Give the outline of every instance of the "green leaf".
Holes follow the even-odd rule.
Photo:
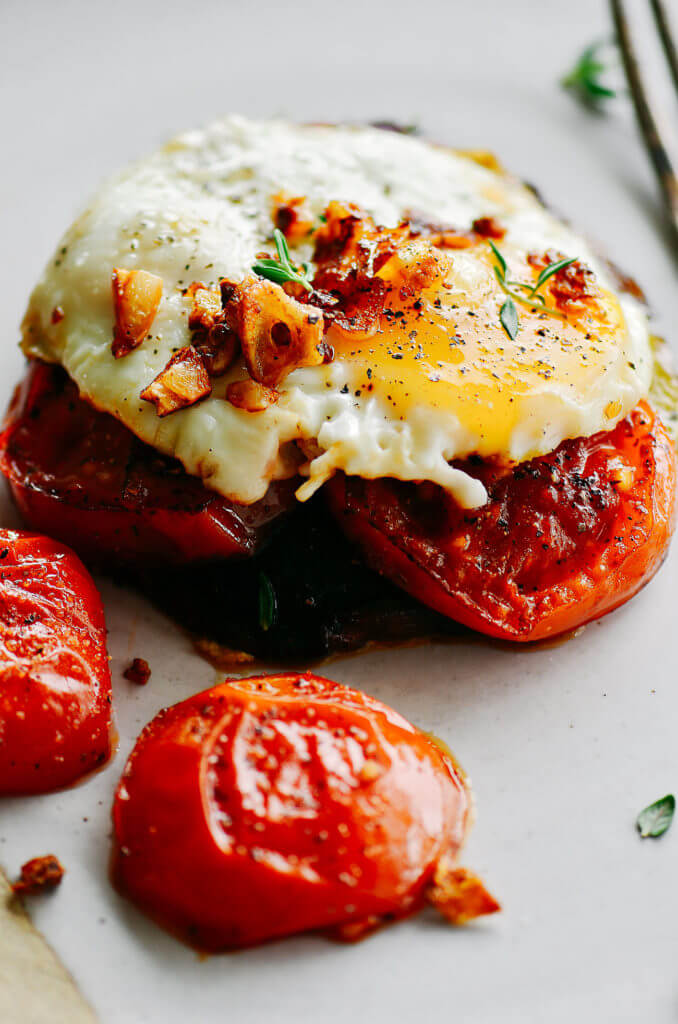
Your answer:
[[[488,238],[488,242],[494,255],[498,262],[502,280],[504,279],[507,271],[507,265],[505,259],[492,240]]]
[[[291,263],[289,249],[284,235],[277,227],[273,233],[274,242],[277,250],[280,262],[287,268],[291,268]]]
[[[288,282],[292,279],[288,271],[279,264],[270,265],[260,262],[253,265],[253,271],[259,276],[278,284],[284,284]]]
[[[500,310],[500,320],[504,329],[511,340],[515,339],[518,333],[519,327],[519,320],[516,308],[513,300],[509,298],[502,306]]]
[[[587,83],[587,90],[589,95],[594,99],[601,98],[614,98],[616,94],[615,90],[604,86],[593,80],[589,80]]]
[[[675,809],[675,798],[673,794],[669,794],[643,809],[637,817],[636,826],[641,838],[658,837],[664,834],[671,825]]]
[[[531,290],[530,294],[533,295],[538,291],[549,278],[561,270],[575,262],[575,258],[563,258],[548,265],[542,270],[535,284]]]
[[[279,260],[271,258],[262,258],[256,264],[264,268],[268,268],[283,269],[281,265]]]
[[[302,268],[295,267],[291,260],[286,240],[282,232],[276,228],[273,233],[273,237],[279,259],[264,258],[257,261],[252,267],[253,272],[259,276],[280,285],[290,282],[295,282],[303,286],[307,291],[312,292],[313,287],[308,277],[309,269],[306,263]]]
[[[601,100],[612,98],[616,95],[616,91],[604,85],[599,79],[600,75],[606,71],[606,66],[598,58],[598,53],[605,42],[598,42],[591,45],[584,50],[569,73],[561,79],[561,85],[573,93],[581,102],[590,107],[598,106]]]
[[[277,601],[274,588],[269,577],[263,572],[259,572],[259,590],[258,599],[259,621],[260,628],[264,631],[268,631],[275,622],[277,615]]]

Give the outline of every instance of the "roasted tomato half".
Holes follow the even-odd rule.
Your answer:
[[[359,692],[310,675],[287,674],[226,682],[161,712],[142,733],[129,760],[114,799],[114,884],[159,922],[199,948],[214,950],[246,946],[300,931],[322,929],[346,939],[356,939],[386,921],[412,913],[428,900],[456,923],[499,909],[475,875],[454,865],[468,825],[469,797],[461,772],[443,750],[387,706]]]
[[[480,632],[515,641],[533,641],[568,631],[619,606],[639,590],[658,569],[666,553],[674,524],[675,461],[670,439],[655,413],[643,402],[610,432],[564,442],[554,453],[510,468],[499,468],[487,462],[466,462],[462,468],[483,482],[490,496],[486,506],[464,511],[437,486],[337,476],[325,487],[331,507],[341,527],[360,547],[371,566],[434,609]]]
[[[12,400],[0,442],[0,467],[9,481],[15,501],[29,525],[67,542],[90,563],[116,567],[121,562],[176,563],[250,555],[265,540],[275,520],[295,504],[293,481],[273,483],[265,497],[251,506],[237,505],[205,488],[201,481],[187,474],[177,461],[165,457],[136,438],[124,425],[80,398],[76,386],[61,368],[33,362]]]
[[[105,621],[100,597],[88,572],[73,552],[44,536],[0,530],[0,794],[38,793],[64,786],[106,761],[110,754],[111,702],[111,679],[105,643]]]

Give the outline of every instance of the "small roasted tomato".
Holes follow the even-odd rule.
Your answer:
[[[101,600],[89,573],[72,551],[41,535],[2,530],[0,534],[0,794],[24,794],[50,791],[72,782],[108,760],[111,749],[111,679],[105,643],[105,624]]]
[[[199,479],[188,474],[176,460],[164,456],[140,441],[114,417],[94,408],[80,397],[76,386],[61,368],[32,361],[23,382],[17,388],[0,435],[0,469],[9,481],[13,497],[28,525],[65,541],[90,564],[116,569],[130,563],[140,568],[170,563],[185,563],[252,555],[267,538],[277,519],[295,506],[295,480],[274,481],[263,499],[249,506],[238,505],[206,488]]]
[[[510,468],[479,461],[462,463],[465,470],[482,481],[489,495],[486,505],[465,511],[438,486],[382,479],[368,480],[338,475],[324,487],[331,509],[344,532],[360,546],[369,565],[432,608],[473,629],[505,640],[534,641],[571,630],[612,610],[633,596],[655,573],[665,557],[674,527],[675,459],[671,441],[658,416],[642,402],[611,431],[563,442],[553,453]]]
[[[128,762],[114,801],[113,881],[118,889],[163,925],[196,947],[211,951],[247,946],[292,933],[322,929],[342,939],[356,939],[383,923],[410,914],[429,901],[457,923],[499,908],[474,875],[454,865],[469,823],[470,797],[463,776],[448,754],[389,707],[364,694],[311,675],[287,674],[226,682],[161,712],[142,733]]]

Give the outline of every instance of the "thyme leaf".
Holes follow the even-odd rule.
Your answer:
[[[669,794],[643,809],[637,817],[636,826],[641,838],[651,837],[655,838],[664,834],[671,825],[675,809],[675,798],[673,794]]]
[[[600,41],[592,44],[583,51],[568,74],[561,79],[561,86],[573,93],[581,102],[590,107],[596,107],[600,105],[601,101],[615,97],[616,92],[601,82],[599,76],[606,71],[606,66],[599,58],[598,54],[604,43]]]
[[[520,324],[515,301],[531,308],[538,306],[548,314],[564,318],[564,314],[554,307],[547,306],[544,297],[537,293],[549,278],[574,262],[576,258],[563,258],[547,265],[541,272],[533,285],[507,278],[507,264],[503,255],[491,239],[487,239],[495,259],[493,269],[498,283],[509,299],[501,306],[499,313],[500,322],[509,337],[514,340],[519,330]]]
[[[551,276],[575,262],[575,258],[564,258],[549,264],[541,271],[535,284],[531,290],[530,295],[534,295]]]
[[[508,298],[501,307],[499,315],[502,326],[511,340],[515,340],[519,330],[519,319],[515,304],[511,298]]]
[[[487,239],[493,253],[496,258],[501,275],[502,280],[504,281],[507,270],[507,265],[503,256],[495,244],[491,239]]]
[[[278,255],[278,259],[265,258],[257,261],[252,267],[253,272],[259,276],[281,285],[290,282],[301,284],[308,292],[313,292],[313,287],[308,277],[309,271],[308,264],[297,266],[292,263],[288,246],[285,237],[281,231],[277,228],[272,232]]]

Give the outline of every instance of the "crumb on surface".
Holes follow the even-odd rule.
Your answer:
[[[145,685],[148,681],[151,675],[151,670],[146,660],[141,658],[134,658],[130,665],[124,670],[123,675],[127,680],[138,685]]]
[[[501,906],[486,888],[483,882],[471,870],[450,864],[447,859],[443,857],[436,867],[433,878],[433,884],[427,888],[426,899],[453,925],[462,925],[478,917],[495,913],[501,910]]]
[[[50,854],[31,859],[22,865],[19,879],[12,886],[13,894],[24,894],[37,892],[46,889],[54,888],[59,885],[64,875],[64,869],[56,856]]]

